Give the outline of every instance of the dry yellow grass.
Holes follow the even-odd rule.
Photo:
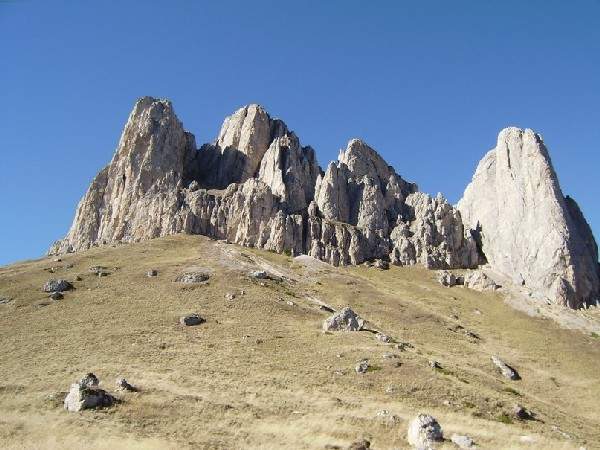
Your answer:
[[[130,448],[317,449],[330,445],[345,446],[362,437],[370,440],[374,449],[408,448],[405,436],[408,422],[417,412],[428,412],[438,418],[448,439],[453,432],[470,434],[481,448],[592,449],[600,443],[600,339],[579,332],[563,330],[548,320],[532,319],[506,305],[500,296],[458,288],[446,289],[435,282],[433,273],[419,268],[396,268],[384,271],[363,267],[335,268],[317,263],[309,264],[281,255],[228,245],[197,236],[175,236],[132,245],[97,249],[64,257],[61,263],[48,258],[0,268],[0,296],[12,297],[12,302],[0,306],[0,440],[2,448],[44,449],[75,448],[112,449]],[[122,375],[142,390],[137,393],[119,393],[122,403],[104,410],[69,413],[62,409],[62,396],[70,384],[89,371],[96,373],[106,390],[114,392],[114,380]],[[327,313],[319,310],[316,299],[336,307],[351,305],[372,326],[401,341],[411,342],[415,348],[402,352],[376,340],[370,332],[327,334],[320,330]],[[72,280],[82,277],[60,302],[49,300],[40,288],[49,277]],[[208,284],[184,287],[172,280],[190,266],[211,271]],[[509,383],[496,373],[489,356],[497,353],[519,370],[523,380]],[[509,413],[516,401],[536,413],[536,421],[504,423],[497,419],[505,412]],[[260,283],[245,276],[260,267],[286,275],[286,281]],[[196,311],[208,320],[200,326],[184,328],[177,324],[179,315]],[[377,370],[361,375],[354,373],[355,362],[366,357]],[[94,265],[107,266],[110,276],[98,278],[87,270]],[[395,423],[375,416],[383,408],[398,417]],[[427,365],[430,358],[439,361],[445,370],[435,371]],[[158,278],[146,278],[146,271],[153,268],[159,271]],[[458,325],[480,336],[479,340],[468,337]],[[385,351],[397,354],[398,359],[383,359]],[[224,299],[227,292],[239,293],[233,301]],[[522,442],[521,436],[530,436],[533,442]],[[454,448],[448,441],[439,448]]]

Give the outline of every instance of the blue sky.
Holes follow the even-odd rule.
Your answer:
[[[577,199],[598,238],[600,234],[599,185],[600,153],[600,1],[428,1],[222,1],[218,2],[154,1],[0,1],[0,264],[42,255],[53,240],[62,237],[69,228],[77,203],[95,174],[110,160],[129,112],[138,96],[169,97],[186,128],[195,134],[198,144],[214,140],[223,118],[245,103],[260,103],[295,130],[303,143],[313,145],[323,168],[352,137],[360,137],[377,149],[404,178],[417,182],[422,190],[434,194],[441,190],[452,202],[458,201],[480,158],[494,146],[498,130],[510,125],[533,128],[544,136],[565,193]]]

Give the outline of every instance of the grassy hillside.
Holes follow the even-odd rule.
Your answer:
[[[336,268],[305,258],[296,258],[230,245],[197,236],[175,236],[132,245],[97,249],[63,257],[59,263],[47,258],[0,268],[0,296],[12,299],[0,307],[0,436],[1,448],[86,448],[103,449],[142,448],[303,449],[344,448],[361,437],[370,440],[374,449],[406,448],[407,422],[421,411],[437,417],[448,439],[452,433],[470,434],[480,448],[593,449],[600,440],[600,337],[558,328],[552,321],[531,318],[509,307],[498,294],[443,287],[436,282],[434,273],[423,269],[392,267],[388,272],[366,267]],[[91,370],[100,378],[102,387],[122,400],[118,405],[102,410],[67,413],[61,404],[69,385]],[[330,314],[319,307],[320,301],[336,309],[348,304],[368,322],[368,327],[415,346],[404,351],[378,341],[372,332],[323,333],[320,325]],[[49,278],[66,278],[76,286],[62,300],[52,301],[40,289]],[[186,286],[173,281],[180,273],[193,268],[211,272],[208,283]],[[489,359],[496,353],[519,371],[522,381],[503,379]],[[517,421],[510,413],[516,402],[535,413],[535,421]],[[177,322],[181,315],[194,312],[208,320],[200,326],[184,327]],[[247,273],[261,268],[283,277],[283,281],[252,280]],[[115,392],[115,380],[120,375],[141,389],[136,393]],[[355,373],[355,364],[368,357],[372,369],[364,375]],[[105,266],[110,275],[101,278],[88,270],[90,266]],[[429,360],[437,360],[443,369],[431,369]],[[159,270],[156,278],[145,276],[149,269]],[[449,440],[439,448],[455,448]],[[237,294],[233,300],[225,299],[227,293]]]

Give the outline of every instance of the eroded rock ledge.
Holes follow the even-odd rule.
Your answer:
[[[502,148],[541,149],[541,141],[531,131],[502,131],[497,149],[485,157],[457,210],[440,195],[433,197],[418,191],[417,185],[406,181],[367,144],[354,138],[323,173],[310,146],[302,146],[299,139],[281,120],[273,119],[258,105],[245,106],[226,119],[215,142],[197,149],[194,136],[184,130],[169,101],[145,97],[138,100],[128,120],[111,163],[97,174],[78,206],[74,221],[66,237],[53,245],[48,253],[60,254],[118,242],[133,242],[183,232],[225,239],[238,244],[294,254],[306,254],[335,265],[359,264],[367,260],[384,259],[398,265],[421,264],[430,269],[472,268],[486,261],[504,272],[522,277],[525,282],[544,290],[552,301],[578,307],[597,298],[600,286],[596,243],[574,200],[563,198],[544,147],[539,160],[516,156],[512,175],[525,187],[547,183],[539,189],[547,205],[537,210],[537,196],[520,213],[510,209],[513,203],[523,202],[521,185],[507,184],[496,160],[502,161]],[[522,229],[533,224],[535,215],[549,215],[551,225],[559,224],[556,239],[542,240],[544,229],[532,236]],[[549,259],[560,249],[560,253],[546,269],[537,267],[536,258]],[[505,213],[498,205],[507,208],[508,221],[493,212]],[[500,188],[511,190],[505,197]]]

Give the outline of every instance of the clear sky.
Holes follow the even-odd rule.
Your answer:
[[[297,132],[303,144],[313,145],[323,168],[353,136],[367,140],[404,178],[417,182],[422,190],[434,194],[441,190],[452,203],[458,201],[480,158],[495,145],[497,133],[506,126],[529,127],[544,135],[564,192],[576,198],[598,238],[600,234],[600,183],[600,0],[344,1],[104,1],[0,0],[0,264],[43,255],[51,242],[67,233],[77,204],[94,175],[109,162],[131,108],[138,97],[147,95],[172,99],[178,116],[200,144],[214,139],[224,117],[246,103],[259,103]]]

